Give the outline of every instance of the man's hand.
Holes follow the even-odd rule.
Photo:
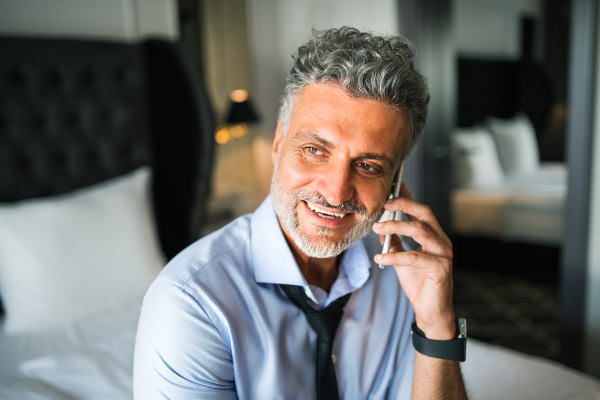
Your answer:
[[[390,221],[375,224],[374,231],[379,235],[382,242],[387,234],[392,234],[392,245],[389,253],[375,256],[375,261],[382,265],[393,265],[404,291],[415,310],[417,326],[422,330],[427,338],[438,340],[452,340],[456,335],[455,318],[452,308],[452,259],[453,255],[451,242],[445,234],[429,208],[412,200],[410,193],[403,182],[400,197],[389,200],[384,207],[387,211],[402,211],[409,216],[409,221]],[[404,251],[397,234],[411,237],[421,245],[416,251]]]
[[[406,185],[402,183],[400,197],[387,202],[383,208],[390,211],[402,211],[408,215],[409,222],[391,221],[375,224],[374,231],[379,234],[382,244],[386,234],[394,234],[390,253],[375,256],[375,261],[382,265],[393,265],[403,289],[415,311],[417,325],[428,339],[441,340],[453,340],[456,334],[455,319],[452,307],[452,292],[453,288],[452,273],[452,244],[427,206],[414,202],[411,197]],[[415,366],[413,380],[412,399],[468,399],[458,362],[428,357],[417,352],[415,356]],[[420,246],[416,251],[404,251],[397,234],[412,237]]]

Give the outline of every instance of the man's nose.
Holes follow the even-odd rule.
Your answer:
[[[353,198],[354,194],[354,188],[352,182],[352,171],[348,166],[342,165],[328,165],[320,178],[318,191],[326,198],[327,202],[333,206],[338,206]]]

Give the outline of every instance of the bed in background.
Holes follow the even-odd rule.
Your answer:
[[[34,381],[14,379],[22,374],[16,365],[28,359],[67,354],[84,349],[95,339],[109,340],[109,332],[121,332],[136,325],[140,298],[166,261],[197,239],[202,222],[212,165],[213,141],[213,119],[208,100],[198,76],[197,67],[192,66],[174,43],[156,39],[134,44],[71,40],[0,37],[0,60],[0,298],[2,302],[0,346],[0,370],[2,391],[12,382],[23,382],[16,391],[3,392],[2,398],[26,398],[30,386],[33,394],[37,387]],[[115,310],[130,306],[134,301],[133,319],[113,318]],[[90,385],[80,388],[91,393],[98,388],[105,398],[111,398],[89,378]],[[111,373],[127,381],[132,378],[110,366]],[[40,398],[64,398],[43,392]],[[122,348],[113,347],[114,355],[124,355]],[[52,368],[58,373],[62,370],[56,365]]]
[[[196,238],[211,165],[212,129],[207,101],[199,85],[172,44],[158,41],[129,45],[109,43],[4,38],[0,40],[0,212],[0,293],[6,312],[1,321],[0,344],[0,399],[132,399],[133,348],[143,293],[163,263]],[[471,340],[468,345],[468,360],[462,367],[472,399],[600,399],[600,382],[553,363]]]
[[[451,135],[454,183],[451,195],[452,225],[453,233],[465,237],[486,237],[508,242],[519,242],[557,248],[562,243],[563,213],[566,197],[567,169],[565,162],[541,162],[553,154],[561,153],[558,142],[549,140],[550,128],[560,128],[550,124],[554,102],[553,84],[544,68],[532,59],[509,60],[460,57],[458,61],[458,100],[457,127]]]
[[[532,125],[526,115],[518,114],[510,119],[487,118],[485,123],[469,128],[459,128],[452,132],[454,188],[451,194],[452,226],[454,233],[465,236],[479,236],[547,246],[561,246],[563,230],[563,213],[566,199],[567,179],[567,168],[565,163],[553,162],[541,163],[535,133]]]

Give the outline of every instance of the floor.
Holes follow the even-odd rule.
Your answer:
[[[501,264],[487,263],[483,265],[474,265],[463,254],[464,244],[469,243],[468,249],[491,245],[488,243],[474,242],[463,242],[459,240],[454,270],[454,306],[457,317],[467,317],[468,335],[473,338],[519,351],[557,361],[560,359],[561,346],[560,341],[558,269],[558,250],[523,246],[517,248],[505,247],[501,250],[496,248],[489,249],[498,259],[509,253],[517,254],[525,252],[530,254],[539,252],[538,260],[545,259],[550,261],[543,263],[544,269],[534,268],[530,262],[517,267],[513,261],[510,267],[501,268]],[[491,246],[502,246],[492,242]],[[508,266],[508,260],[503,265]]]
[[[533,285],[519,278],[484,272],[469,272],[458,269],[454,273],[454,306],[457,317],[467,317],[468,332],[469,336],[480,340],[530,354],[558,361],[560,354],[559,326],[558,317],[559,308],[558,287],[551,285]]]

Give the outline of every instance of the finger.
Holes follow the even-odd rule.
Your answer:
[[[430,207],[424,204],[419,203],[409,198],[403,197],[399,197],[388,200],[384,205],[384,209],[390,211],[401,211],[408,215],[412,216],[421,221],[425,221],[434,228],[441,228]]]
[[[397,252],[384,254],[375,256],[375,261],[381,265],[385,265],[404,266],[418,268],[425,271],[429,277],[435,280],[446,280],[452,273],[452,261],[448,258],[434,255],[423,252],[413,251],[406,251],[404,252]]]
[[[388,200],[384,206],[385,209],[391,211],[404,211],[407,215],[412,216],[420,220],[425,220],[431,216],[437,225],[437,220],[428,206],[415,202],[405,182],[402,182],[399,197]]]
[[[387,202],[384,206],[385,209],[392,211],[402,211],[408,216],[410,221],[420,221],[425,223],[430,226],[431,230],[435,232],[448,247],[452,248],[452,243],[443,230],[436,219],[431,210],[427,205],[421,204],[407,198],[396,198]]]
[[[397,235],[393,234],[391,236],[390,250],[388,251],[404,251],[401,240]],[[381,245],[384,245],[385,239],[387,235],[378,235],[379,239]],[[397,247],[398,247],[399,245],[399,250],[392,250]]]
[[[396,251],[404,251],[404,247],[402,246],[402,242],[399,237],[398,240],[394,239],[392,235],[392,242],[390,246],[389,252],[392,253]],[[380,242],[382,246],[385,241],[385,235],[379,235],[379,242]],[[394,236],[398,237],[399,236],[394,235]]]
[[[401,242],[397,244],[391,246],[389,250],[390,253],[399,252],[404,252],[405,250],[403,247],[402,243]]]
[[[402,247],[401,240],[399,236],[395,234],[392,234],[391,243],[390,247],[390,251],[392,251],[391,248],[392,249],[398,246]]]
[[[419,221],[390,221],[386,222],[378,223],[373,226],[373,230],[379,235],[397,234],[413,238],[416,242],[423,246],[424,251],[439,255],[448,257],[452,255],[451,249],[446,241],[438,236],[436,232],[433,232],[429,226]]]
[[[402,210],[407,216],[410,221],[422,220],[429,224],[433,230],[437,232],[445,243],[452,249],[452,243],[443,230],[428,206],[416,202],[412,200],[412,196],[405,182],[401,182],[401,188],[399,198],[406,199],[409,205],[414,205],[419,212],[417,216],[408,210]],[[384,208],[391,211],[398,211],[387,207],[389,206],[393,206],[395,203],[393,198],[391,203],[386,203]]]

